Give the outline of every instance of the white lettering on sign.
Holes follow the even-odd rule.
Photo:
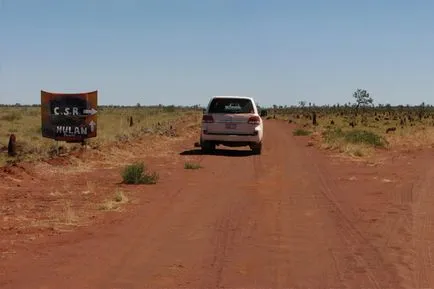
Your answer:
[[[81,127],[63,126],[57,126],[56,128],[56,132],[57,134],[61,134],[64,136],[71,136],[82,135],[86,136],[88,133],[88,128],[86,127]]]
[[[53,109],[54,115],[61,115],[68,116],[73,115],[71,116],[76,116],[80,115],[79,112],[79,108],[77,107],[65,107],[61,109],[60,107],[54,107],[54,111]]]
[[[89,125],[92,133],[93,132],[94,132],[96,124],[93,120],[89,123]]]
[[[97,113],[97,112],[98,111],[93,108],[89,109],[87,109],[83,110],[83,114],[89,115],[93,115]]]

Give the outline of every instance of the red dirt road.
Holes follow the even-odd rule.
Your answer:
[[[339,160],[306,145],[307,139],[292,136],[292,127],[281,121],[267,121],[265,125],[265,142],[263,156],[252,156],[243,152],[222,151],[214,156],[194,156],[194,151],[187,152],[178,158],[194,158],[202,164],[202,169],[190,171],[177,168],[167,173],[160,183],[145,190],[138,196],[139,202],[118,217],[108,218],[103,222],[29,246],[12,257],[0,262],[0,288],[251,288],[434,288],[434,194],[434,170],[431,166],[432,152],[422,152],[413,155],[385,156],[382,164],[370,165]],[[107,182],[116,182],[111,174],[107,174]],[[187,150],[191,141],[183,146]]]

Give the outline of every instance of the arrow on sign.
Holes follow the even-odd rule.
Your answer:
[[[89,125],[92,133],[93,131],[94,133],[94,131],[96,124],[93,120],[89,123]]]
[[[97,113],[97,109],[96,111],[93,107],[92,109],[85,109],[83,110],[83,114],[93,115]]]

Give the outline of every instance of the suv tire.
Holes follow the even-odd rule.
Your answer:
[[[206,154],[212,153],[214,152],[216,147],[215,144],[212,143],[208,141],[203,141],[201,144],[202,152]]]
[[[250,146],[251,149],[254,154],[259,155],[262,153],[262,143],[258,143],[260,144],[255,144]]]

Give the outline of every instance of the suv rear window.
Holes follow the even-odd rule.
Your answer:
[[[226,98],[216,98],[212,100],[212,101],[209,108],[209,113],[228,113],[232,114],[241,113],[252,113],[254,112],[254,108],[251,100],[249,99]]]

